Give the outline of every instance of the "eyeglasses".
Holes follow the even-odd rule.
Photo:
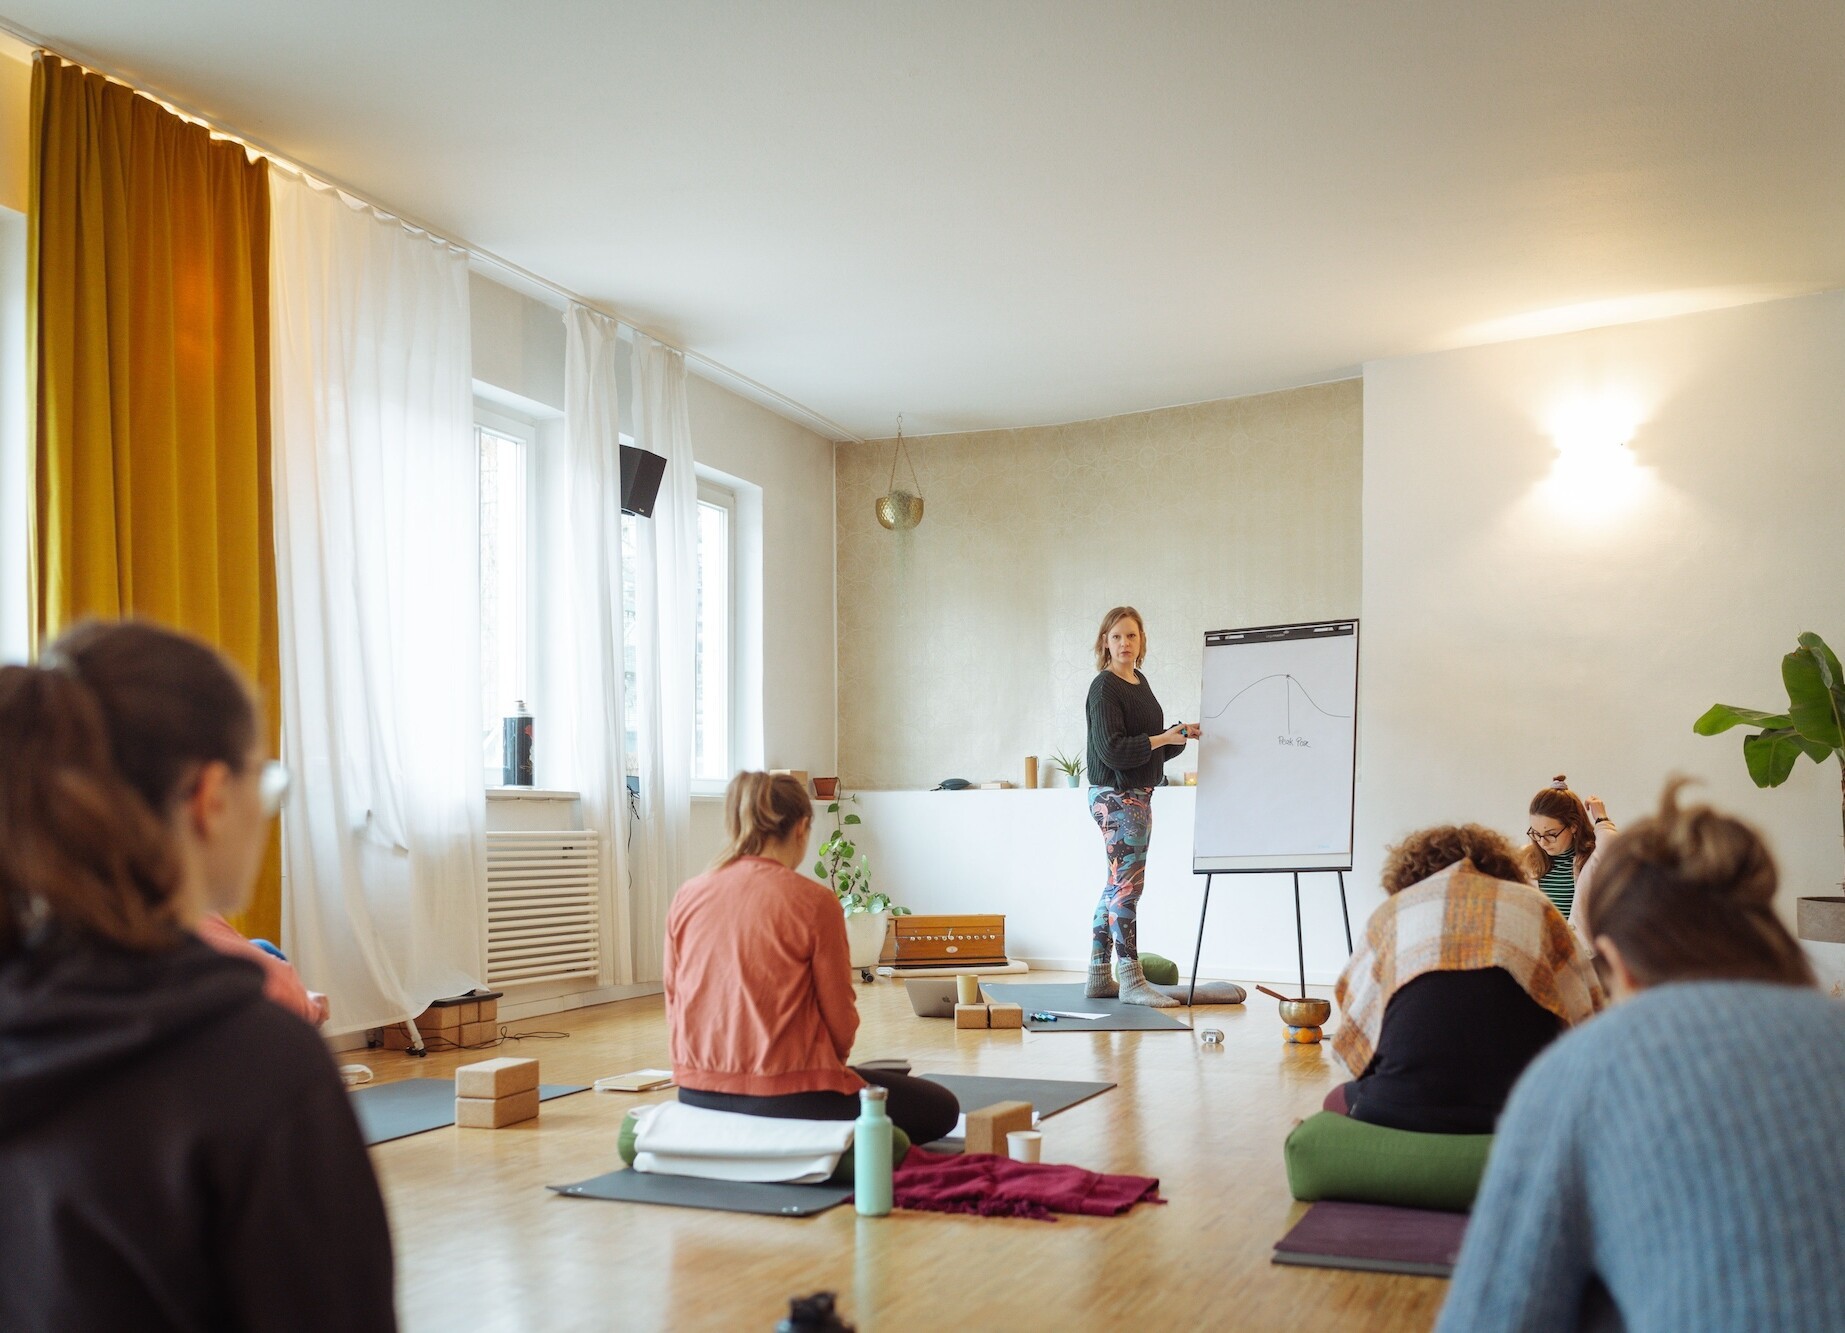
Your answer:
[[[292,778],[288,769],[281,762],[272,760],[264,764],[259,775],[258,791],[262,808],[266,817],[273,817],[278,813],[291,785]]]
[[[1534,841],[1543,845],[1549,846],[1560,840],[1570,832],[1567,828],[1560,829],[1550,832],[1541,832],[1529,827],[1526,831],[1528,836]]]

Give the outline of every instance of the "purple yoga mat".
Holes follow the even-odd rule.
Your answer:
[[[1466,1214],[1361,1203],[1324,1201],[1315,1203],[1274,1249],[1273,1262],[1277,1263],[1442,1277],[1450,1277],[1459,1255],[1468,1218]]]

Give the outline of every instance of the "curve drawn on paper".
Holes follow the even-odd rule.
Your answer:
[[[1205,715],[1208,720],[1220,717],[1248,691],[1269,680],[1284,679],[1289,687],[1286,691],[1287,729],[1292,732],[1291,708],[1293,691],[1298,689],[1311,707],[1324,716],[1337,719],[1350,720],[1351,715],[1333,713],[1320,706],[1303,684],[1290,673],[1270,673],[1253,681],[1233,696],[1216,712]]]

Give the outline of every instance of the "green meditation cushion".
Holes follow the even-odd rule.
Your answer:
[[[1290,1133],[1283,1150],[1292,1197],[1302,1201],[1339,1200],[1453,1211],[1469,1211],[1478,1189],[1494,1136],[1418,1133],[1374,1125],[1324,1110],[1307,1118]]]
[[[1176,985],[1179,979],[1179,968],[1175,962],[1155,953],[1142,951],[1139,956],[1143,973],[1149,982],[1157,986]],[[1117,961],[1116,976],[1119,981],[1119,961]]]
[[[636,1154],[636,1112],[631,1110],[624,1117],[618,1133],[618,1152],[624,1164],[632,1168]],[[842,1156],[828,1183],[837,1184],[853,1184],[854,1159],[852,1151],[849,1147]],[[911,1145],[911,1141],[903,1129],[892,1125],[892,1169],[902,1163]]]

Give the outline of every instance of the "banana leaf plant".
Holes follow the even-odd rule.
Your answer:
[[[856,796],[846,796],[828,803],[826,811],[834,817],[834,828],[818,849],[813,873],[830,886],[847,916],[887,911],[894,915],[910,915],[910,909],[893,903],[886,893],[872,891],[867,855],[858,850],[848,831],[849,827],[863,825],[858,813],[841,813],[843,803],[856,803]]]
[[[1740,725],[1761,728],[1743,739],[1743,752],[1749,775],[1759,788],[1777,787],[1786,781],[1802,754],[1817,764],[1836,758],[1840,765],[1842,837],[1845,833],[1845,674],[1836,655],[1818,635],[1810,632],[1798,636],[1799,647],[1782,658],[1782,676],[1789,700],[1787,711],[1775,713],[1723,704],[1714,705],[1695,722],[1694,731],[1701,735],[1715,735]]]

